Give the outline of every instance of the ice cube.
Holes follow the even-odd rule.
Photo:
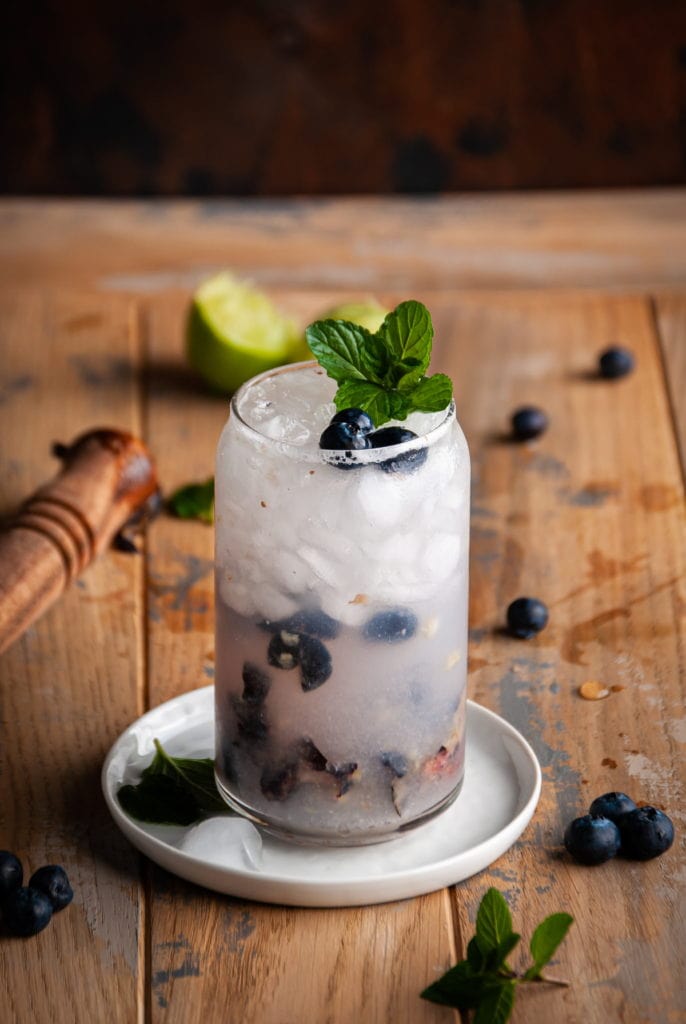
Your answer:
[[[258,829],[247,820],[237,817],[221,817],[217,816],[201,822],[186,833],[178,844],[180,849],[191,856],[225,867],[247,867],[257,871],[261,867],[262,855],[262,838]]]

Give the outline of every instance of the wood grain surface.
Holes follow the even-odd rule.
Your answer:
[[[333,1024],[456,1020],[455,1013],[419,1000],[419,990],[463,954],[479,901],[489,884],[505,892],[525,940],[542,915],[565,909],[577,919],[550,972],[572,984],[520,994],[514,1024],[543,1020],[675,1024],[686,1017],[684,934],[684,745],[686,741],[686,564],[683,489],[678,447],[686,291],[616,290],[607,267],[601,290],[436,288],[417,267],[417,280],[377,293],[387,303],[412,295],[429,303],[437,328],[435,367],[451,373],[474,464],[470,640],[470,696],[502,714],[530,739],[544,770],[540,808],[519,842],[490,869],[452,889],[403,902],[343,911],[269,907],[215,895],[169,875],[137,856],[108,820],[97,783],[102,756],[124,726],[149,706],[210,681],[213,675],[212,530],[204,525],[161,518],[149,528],[143,557],[106,554],[0,662],[0,847],[15,849],[35,868],[48,860],[63,863],[74,880],[75,902],[34,940],[0,939],[0,998],[11,1024],[96,1021],[221,1024]],[[47,276],[0,288],[0,420],[0,507],[6,512],[52,472],[49,444],[106,421],[142,434],[157,458],[165,489],[212,474],[214,445],[226,413],[226,401],[206,394],[184,369],[182,342],[193,229],[186,249],[170,250],[165,259],[177,265],[177,282],[143,293],[105,285],[95,258],[66,291]],[[664,857],[644,864],[617,860],[594,870],[574,865],[560,848],[563,826],[598,794],[615,788],[666,809],[676,822],[677,842]],[[502,634],[504,609],[520,593],[541,597],[551,609],[550,625],[535,641],[515,641]],[[303,323],[324,309],[341,290],[283,284],[270,294]],[[517,446],[505,438],[510,411],[524,402],[540,404],[550,413],[551,429],[537,441]],[[593,374],[598,352],[610,343],[626,344],[636,354],[637,371],[624,381],[602,382]],[[612,694],[598,703],[581,700],[577,687],[590,678],[605,682]],[[129,238],[132,273],[140,273],[145,231],[140,248]],[[59,203],[46,209],[46,222],[68,210]],[[281,269],[260,253],[265,271]],[[97,219],[80,231],[93,236]]]

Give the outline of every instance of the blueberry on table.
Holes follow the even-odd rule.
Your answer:
[[[270,677],[252,662],[245,662],[242,671],[242,678],[244,686],[243,691],[243,701],[249,704],[255,705],[263,703],[266,697],[270,687]]]
[[[636,809],[636,805],[634,801],[624,793],[618,792],[609,792],[593,800],[589,809],[589,814],[597,816],[601,816],[618,823],[620,817],[629,811]]]
[[[540,632],[547,625],[549,616],[546,605],[536,598],[520,597],[511,602],[507,610],[507,623],[509,632],[517,638],[528,639]]]
[[[396,643],[413,637],[417,629],[418,623],[416,616],[411,612],[403,610],[394,610],[379,613],[374,616],[364,625],[363,632],[365,639],[376,642]]]
[[[52,918],[53,908],[49,898],[42,892],[29,887],[18,887],[10,892],[6,897],[3,903],[3,919],[9,931],[16,936],[28,937],[36,934],[45,928]]]
[[[427,460],[428,450],[425,446],[397,454],[387,460],[378,463],[379,468],[388,473],[409,473],[414,471]],[[398,445],[417,439],[417,435],[412,431],[396,426],[392,426],[377,430],[368,435],[371,445],[374,449]]]
[[[50,901],[54,911],[59,911],[68,905],[73,900],[73,892],[66,873],[62,867],[57,865],[47,865],[38,869],[29,880],[29,887],[43,893]]]
[[[300,651],[301,685],[303,690],[307,692],[315,689],[322,685],[330,677],[332,670],[332,661],[330,653],[322,642],[317,638],[303,635],[300,640]]]
[[[267,660],[271,666],[284,670],[288,670],[297,666],[299,662],[300,635],[283,630],[271,638],[267,653]]]
[[[651,806],[642,806],[629,811],[621,817],[618,824],[621,836],[622,854],[630,859],[641,860],[648,860],[660,855],[672,845],[674,838],[674,829],[671,819],[661,811]]]
[[[344,423],[355,429],[359,433],[364,435],[370,433],[374,428],[374,424],[371,418],[367,413],[360,409],[351,407],[340,411],[335,414],[331,420],[331,424]]]
[[[626,376],[634,369],[635,361],[633,354],[629,350],[619,347],[610,347],[602,352],[599,358],[599,372],[601,377],[608,379],[617,379]]]
[[[524,441],[535,438],[544,432],[548,426],[548,419],[544,411],[539,408],[531,406],[527,406],[517,409],[511,416],[512,433],[515,439]]]
[[[298,780],[298,773],[297,764],[288,763],[265,767],[260,780],[260,788],[267,799],[281,801],[286,799],[296,787]]]
[[[596,865],[604,862],[615,856],[618,852],[621,844],[620,833],[618,826],[607,818],[589,814],[573,820],[566,829],[564,836],[564,846],[576,861],[586,865]]]
[[[0,900],[8,893],[12,890],[20,887],[23,879],[23,869],[20,861],[14,854],[9,851],[0,851]]]

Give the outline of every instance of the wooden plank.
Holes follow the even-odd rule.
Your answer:
[[[142,294],[193,285],[214,268],[227,266],[268,286],[363,290],[393,288],[406,295],[409,288],[495,288],[570,287],[647,289],[682,286],[686,280],[686,191],[681,189],[639,191],[480,195],[433,198],[345,198],[329,200],[242,200],[113,202],[84,200],[0,200],[0,276],[17,288],[37,278]]]
[[[686,479],[686,295],[682,294],[659,295],[654,301],[654,308],[663,357],[672,413],[678,438],[683,472]]]
[[[217,897],[155,869],[152,873],[150,1009],[152,1021],[270,1024],[285,1021],[406,1020],[430,1022],[451,1019],[451,1014],[418,1000],[417,992],[455,959],[450,908],[442,894],[377,908],[323,911],[277,908]],[[150,614],[149,655],[150,705],[205,683],[213,675],[212,530],[200,524],[164,519],[157,523],[149,538]],[[193,479],[204,479],[213,472],[214,448],[227,414],[226,402],[196,390],[183,369],[181,336],[186,298],[151,303],[146,317],[149,378],[147,438],[158,459],[161,479],[167,490]],[[307,318],[323,308],[329,297],[311,294],[280,298],[293,314]]]
[[[431,300],[440,341],[438,365],[455,378],[459,412],[470,442],[474,466],[471,608],[471,697],[500,712],[529,738],[544,767],[544,788],[537,815],[520,842],[493,867],[457,890],[457,914],[463,935],[469,935],[478,901],[491,883],[510,898],[516,927],[527,939],[542,916],[562,909],[577,919],[551,974],[571,980],[570,989],[521,995],[513,1020],[526,1022],[535,1014],[568,1021],[677,1021],[684,1016],[684,924],[679,905],[684,876],[684,747],[686,740],[686,566],[682,483],[650,305],[641,299],[535,295],[447,296]],[[616,860],[593,870],[572,864],[560,846],[567,821],[585,811],[593,796],[617,789],[667,809],[678,829],[676,846],[661,859],[642,864]],[[521,594],[539,596],[550,607],[550,626],[535,641],[516,641],[501,634],[506,604]],[[536,442],[517,446],[502,439],[511,409],[526,402],[541,405],[551,416],[550,430]],[[604,382],[590,376],[600,349],[619,341],[637,355],[637,371],[624,381]],[[578,697],[577,686],[592,678],[617,689],[604,701],[588,702]]]
[[[0,719],[3,725],[0,753],[0,820],[3,846],[15,850],[25,862],[25,878],[44,863],[62,863],[73,884],[75,901],[38,936],[27,940],[4,940],[0,945],[0,1003],[4,1022],[46,1024],[53,1021],[136,1021],[140,975],[142,908],[137,855],[109,819],[100,791],[99,772],[106,750],[141,706],[139,697],[142,560],[114,553],[102,557],[0,660]],[[109,424],[137,432],[137,341],[132,326],[130,303],[119,298],[30,290],[18,297],[5,288],[0,305],[0,415],[0,508],[6,513],[57,470],[49,449],[54,440],[68,441],[87,428]]]

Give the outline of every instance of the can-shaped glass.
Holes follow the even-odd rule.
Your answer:
[[[353,452],[321,450],[318,439],[334,413],[334,384],[316,363],[278,368],[249,381],[235,395],[217,450],[215,503],[216,541],[216,777],[221,793],[232,808],[279,837],[308,844],[357,845],[390,839],[430,820],[457,797],[463,780],[465,745],[470,460],[466,442],[452,405],[438,414],[413,414],[400,425],[418,436],[399,444]]]

